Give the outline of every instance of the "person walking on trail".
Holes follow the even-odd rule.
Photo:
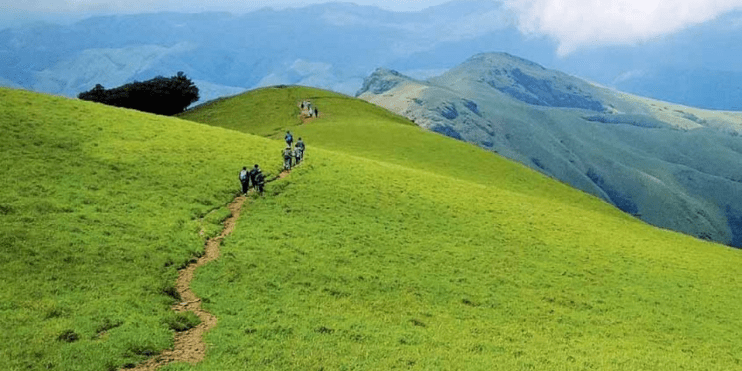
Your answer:
[[[291,168],[292,162],[293,152],[290,145],[289,145],[282,152],[284,160],[284,169],[286,170],[290,170]]]
[[[255,173],[254,184],[255,184],[257,188],[259,193],[262,194],[264,190],[265,178],[265,177],[258,165],[255,165]]]
[[[318,110],[315,106],[314,111],[314,117],[317,118],[318,116]]]
[[[285,137],[285,140],[287,144],[287,146],[291,146],[293,142],[293,137],[289,130],[288,132],[287,130]]]
[[[294,157],[294,162],[295,166],[299,164],[301,162],[303,155],[303,151],[298,142],[294,149],[293,153]]]
[[[249,175],[251,181],[254,188],[258,189],[257,188],[256,176],[259,171],[260,173],[260,170],[258,164],[255,164],[253,169],[250,170]]]
[[[243,167],[239,174],[239,179],[241,183],[242,188],[242,192],[245,196],[246,195],[248,191],[250,183],[250,173],[248,172],[246,167]]]
[[[301,137],[299,137],[296,143],[296,147],[301,148],[302,152],[305,150],[305,145]]]

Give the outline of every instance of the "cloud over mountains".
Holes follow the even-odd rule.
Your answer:
[[[518,14],[520,29],[525,32],[551,36],[559,42],[558,54],[565,55],[582,47],[603,45],[634,44],[643,42],[684,29],[691,25],[709,21],[720,15],[742,7],[742,0],[679,0],[670,2],[659,0],[628,0],[606,1],[584,0],[505,0],[509,7]]]

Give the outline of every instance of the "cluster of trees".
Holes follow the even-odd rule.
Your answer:
[[[191,80],[187,78],[183,72],[178,72],[176,76],[166,78],[161,76],[142,82],[135,82],[111,89],[106,89],[99,84],[89,91],[83,92],[78,95],[79,99],[97,102],[119,107],[129,108],[161,115],[172,115],[182,112],[191,104],[199,99],[199,90]]]

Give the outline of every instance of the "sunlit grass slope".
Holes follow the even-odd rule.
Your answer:
[[[329,91],[304,87],[272,87],[252,91],[227,99],[215,101],[186,112],[180,116],[185,119],[282,140],[287,129],[292,131],[295,138],[303,137],[308,147],[307,155],[311,156],[312,146],[333,150],[349,155],[359,156],[497,187],[535,195],[554,196],[554,186],[562,191],[568,188],[534,172],[466,143],[423,130],[404,118],[362,100]],[[304,100],[309,100],[320,110],[320,118],[301,125],[299,103]],[[559,192],[565,203],[568,199],[582,203],[584,198],[576,192]],[[590,203],[582,207],[592,207]]]
[[[234,234],[224,243],[220,261],[206,267],[193,284],[208,308],[220,318],[219,326],[206,336],[212,347],[205,361],[198,366],[170,365],[167,370],[395,369],[548,370],[598,369],[603,370],[727,370],[742,367],[742,342],[738,330],[742,324],[737,307],[742,297],[741,252],[648,226],[591,197],[485,151],[416,128],[363,103],[311,89],[262,89],[191,113],[185,117],[208,117],[207,122],[265,135],[281,136],[286,127],[304,137],[308,145],[307,162],[269,192],[269,196],[252,203]],[[292,104],[309,97],[326,117],[298,127]],[[235,115],[255,116],[250,109],[269,110],[248,98],[274,103],[284,94],[285,105],[275,105],[281,114],[266,112],[266,119],[238,120]],[[254,105],[240,110],[240,100]]]
[[[137,362],[172,344],[172,330],[189,321],[170,313],[177,269],[203,250],[203,239],[198,233],[202,225],[209,235],[221,229],[218,223],[230,213],[222,206],[232,199],[237,189],[237,174],[242,165],[268,164],[281,143],[208,126],[89,103],[0,88],[0,170],[0,329],[0,370],[106,370]],[[202,223],[197,220],[212,210]]]

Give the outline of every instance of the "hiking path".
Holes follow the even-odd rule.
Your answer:
[[[199,325],[186,331],[175,333],[174,348],[165,350],[161,353],[133,368],[126,368],[126,370],[143,371],[153,371],[172,362],[185,362],[193,364],[200,362],[205,358],[207,346],[203,338],[204,334],[216,326],[217,318],[212,314],[204,310],[201,305],[201,300],[190,288],[191,283],[198,268],[218,258],[220,254],[220,246],[223,239],[235,229],[236,223],[247,200],[247,196],[239,194],[228,206],[231,216],[224,221],[224,227],[219,236],[206,240],[204,255],[197,259],[192,260],[185,268],[179,270],[176,282],[176,289],[182,299],[172,307],[172,311],[181,312],[186,312],[190,311],[196,314],[201,321]],[[266,182],[285,178],[291,170],[285,170]]]

